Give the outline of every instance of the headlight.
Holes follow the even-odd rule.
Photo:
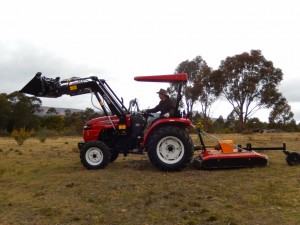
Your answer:
[[[86,124],[83,129],[86,130],[91,130],[92,128],[92,124]]]

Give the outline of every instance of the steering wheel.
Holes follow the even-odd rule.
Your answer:
[[[129,102],[129,106],[128,111],[132,113],[139,113],[140,111],[137,100],[136,98],[134,99]]]

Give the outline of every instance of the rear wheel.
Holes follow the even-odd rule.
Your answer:
[[[174,126],[165,126],[167,127],[162,127],[152,133],[148,140],[146,147],[148,154],[150,160],[155,167],[161,170],[168,171],[178,171],[186,167],[191,160],[193,155],[194,149],[192,141],[186,131],[178,127]]]
[[[80,158],[83,165],[88,169],[102,169],[106,167],[109,161],[110,156],[110,152],[106,144],[100,141],[93,141],[85,143],[80,152]]]

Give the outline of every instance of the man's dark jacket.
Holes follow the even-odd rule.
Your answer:
[[[160,115],[160,117],[162,117],[167,113],[169,113],[169,117],[172,117],[174,115],[175,109],[175,101],[172,99],[168,97],[165,99],[160,101],[158,105],[155,107],[151,109],[149,109],[145,110],[149,113],[155,113],[159,111],[161,112]]]

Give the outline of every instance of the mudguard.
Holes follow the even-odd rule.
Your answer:
[[[182,117],[184,118],[164,118],[160,119],[150,126],[150,127],[144,135],[144,138],[142,143],[141,144],[142,147],[144,147],[150,134],[153,132],[159,127],[172,124],[173,126],[177,126],[182,128],[183,129],[194,129],[194,127],[190,120],[186,118]]]

